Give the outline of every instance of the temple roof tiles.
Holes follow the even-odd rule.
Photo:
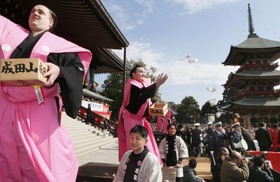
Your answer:
[[[253,71],[245,71],[239,72],[234,74],[234,77],[239,76],[237,77],[242,77],[247,78],[254,79],[254,77],[258,79],[262,78],[263,79],[265,77],[272,77],[274,79],[279,79],[280,77],[280,71],[276,70],[255,70]]]

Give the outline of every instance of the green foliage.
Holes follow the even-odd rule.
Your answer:
[[[169,108],[174,111],[177,111],[178,105],[173,102],[167,102]]]
[[[118,116],[118,111],[122,103],[122,99],[123,81],[123,77],[122,73],[113,73],[109,75],[108,75],[107,79],[104,82],[104,84],[102,84],[103,91],[100,94],[104,96],[110,98],[114,100],[110,105],[110,109],[112,112],[112,114],[111,119],[116,120],[117,120]]]
[[[199,119],[200,115],[200,111],[199,106],[197,102],[192,96],[187,96],[189,97],[185,97],[181,102],[181,104],[178,104],[177,107],[177,112],[176,119],[178,122],[189,123],[193,123]]]
[[[206,118],[210,115],[214,115],[216,114],[218,110],[217,111],[217,107],[216,105],[212,106],[211,105],[209,101],[208,101],[202,106],[201,111],[201,115],[199,116]]]

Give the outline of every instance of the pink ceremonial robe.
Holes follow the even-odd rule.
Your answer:
[[[129,103],[130,96],[131,90],[131,85],[135,85],[139,88],[143,88],[143,84],[146,87],[150,85],[150,80],[146,80],[142,83],[139,82],[133,79],[131,79],[126,82],[124,92],[124,100],[119,112],[118,127],[118,134],[119,156],[119,161],[121,160],[126,151],[131,150],[131,148],[129,142],[129,133],[131,129],[132,128],[136,125],[139,124],[143,126],[145,126],[148,131],[148,141],[146,145],[149,151],[155,154],[158,158],[160,163],[162,163],[159,152],[157,144],[153,134],[153,131],[146,117],[143,117],[147,107],[148,107],[152,104],[150,99],[147,99],[147,100],[141,107],[137,113],[138,114],[133,114],[126,110],[125,108]]]
[[[58,85],[56,82],[53,87],[43,88],[44,98],[44,102],[39,105],[33,88],[29,86],[13,86],[0,82],[0,177],[0,181],[7,182],[75,182],[78,168],[77,158],[74,149],[72,140],[62,123],[59,126],[58,117],[61,113],[62,104],[58,90]],[[50,33],[46,32],[37,43],[33,49],[30,57],[35,58],[39,58],[46,62],[48,53],[77,52],[84,66],[86,72],[91,60],[91,52]],[[29,32],[21,27],[1,16],[0,17],[0,58],[9,58],[12,53],[21,42],[28,36]],[[53,97],[58,97],[60,102],[59,112]]]
[[[163,125],[164,117],[160,116],[157,117],[156,131],[162,132],[163,130]]]
[[[167,127],[169,123],[168,120],[171,120],[172,114],[172,112],[169,108],[165,116],[159,117],[157,119],[157,129],[158,131],[162,131],[164,133],[168,133]],[[159,130],[160,129],[162,130]]]

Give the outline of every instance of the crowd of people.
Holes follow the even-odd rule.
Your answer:
[[[268,128],[265,123],[260,122],[256,128],[252,127],[246,129],[238,122],[234,122],[230,125],[224,125],[220,122],[215,123],[209,122],[205,125],[201,127],[199,123],[184,126],[178,125],[179,130],[176,135],[180,136],[185,143],[188,149],[190,157],[197,157],[202,156],[210,158],[211,164],[212,181],[215,182],[246,181],[250,182],[257,181],[275,181],[275,180],[272,174],[271,164],[265,163],[266,157],[257,155],[249,157],[246,151],[253,150],[267,151],[279,151],[279,139],[280,129],[274,123]]]
[[[200,123],[190,124],[176,124],[177,131],[177,135],[181,137],[189,148],[190,155],[195,157],[200,156],[207,156],[210,154],[209,151],[209,138],[213,133],[215,131],[221,131],[224,145],[232,150],[240,150],[240,148],[236,148],[236,144],[240,141],[245,142],[246,150],[271,151],[277,152],[280,151],[280,142],[279,131],[280,125],[272,124],[268,127],[264,122],[260,122],[257,127],[250,126],[250,127],[246,129],[241,126],[239,122],[234,123],[230,125],[226,123],[223,127],[221,122],[215,123],[209,122],[206,124],[200,125]],[[154,131],[157,132],[167,133],[167,131],[159,130],[155,126]]]
[[[258,129],[246,129],[242,127],[239,122],[235,122],[231,125],[225,126],[220,122],[215,123],[209,122],[206,127],[196,123],[191,126],[176,125],[171,113],[163,117],[158,117],[158,120],[160,131],[166,133],[166,135],[157,146],[156,140],[153,134],[153,129],[148,121],[148,110],[151,105],[151,98],[155,95],[156,91],[167,79],[167,75],[161,74],[157,78],[155,83],[151,83],[145,76],[145,71],[142,66],[136,65],[131,71],[130,76],[132,78],[127,81],[124,92],[124,101],[119,113],[118,128],[119,150],[119,159],[122,163],[117,173],[118,179],[114,181],[131,181],[124,178],[129,178],[135,182],[139,176],[145,175],[139,166],[135,160],[131,161],[135,154],[139,154],[133,148],[142,141],[144,144],[141,151],[145,153],[148,151],[153,154],[153,163],[156,167],[149,166],[150,171],[146,175],[146,179],[154,179],[152,181],[162,180],[160,176],[154,176],[154,170],[160,170],[159,166],[176,168],[176,182],[188,181],[185,176],[190,176],[190,172],[194,177],[194,181],[205,181],[196,175],[195,169],[196,165],[196,158],[202,156],[208,156],[211,163],[212,182],[220,181],[224,182],[237,181],[247,181],[251,180],[248,164],[248,159],[244,159],[244,152],[247,150],[256,150],[257,146],[261,150],[271,149],[274,139],[265,127],[264,123],[260,123]],[[271,169],[267,166],[264,167],[264,158],[261,166],[257,161],[252,165],[252,171],[257,172],[253,168],[257,168],[264,173],[258,175],[265,175],[265,179],[273,179],[270,172],[264,172]],[[135,125],[136,126],[144,129],[146,134],[136,140],[134,134]],[[182,162],[184,158],[191,158],[188,165],[182,167]],[[145,158],[138,162],[141,164],[145,162]],[[129,165],[134,167],[127,170]],[[264,133],[269,133],[266,137]],[[257,144],[253,141],[258,140]],[[251,162],[258,159],[254,158]],[[157,162],[154,161],[157,157]]]
[[[220,122],[214,124],[209,122],[207,127],[200,128],[200,124],[198,123],[194,124],[189,135],[190,139],[190,145],[182,138],[184,127],[182,127],[180,132],[175,123],[168,124],[166,137],[162,139],[159,145],[159,152],[163,163],[162,167],[171,167],[177,169],[176,182],[192,181],[199,182],[205,181],[197,175],[195,170],[197,163],[196,158],[202,156],[202,154],[198,146],[202,143],[203,138],[205,138],[205,142],[208,146],[207,152],[204,154],[209,157],[211,164],[212,182],[244,182],[242,181],[253,182],[257,181],[260,182],[272,182],[276,181],[272,173],[271,164],[265,162],[266,158],[264,155],[246,156],[246,150],[251,150],[249,146],[237,145],[244,137],[244,130],[246,130],[246,134],[250,137],[252,141],[256,139],[255,136],[259,136],[258,131],[266,130],[269,134],[269,129],[266,129],[264,123],[260,123],[258,128],[254,129],[255,135],[252,136],[248,130],[241,127],[239,122],[235,123],[231,125],[231,130],[227,131],[228,126],[222,128],[222,123]],[[188,165],[183,166],[182,162],[185,157],[189,159]],[[122,160],[127,162],[127,156],[132,155],[133,150],[124,155],[126,156]],[[157,167],[153,168],[160,171],[161,166],[160,161],[156,162]],[[122,175],[126,176],[123,167],[118,167],[122,169]],[[259,149],[264,150],[265,149],[261,143]],[[134,145],[138,142],[131,142],[130,145]],[[144,126],[140,125],[136,127],[142,127],[146,130]],[[124,178],[120,180],[115,179],[115,181],[122,181]],[[159,175],[157,177],[155,181],[159,180]],[[194,135],[199,137],[193,139]],[[261,136],[265,139],[265,134]],[[254,150],[256,147],[253,142]],[[153,158],[157,158],[155,154]],[[145,175],[142,172],[141,175]],[[120,174],[119,168],[118,173]]]

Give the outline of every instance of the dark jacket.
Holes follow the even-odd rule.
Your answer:
[[[242,128],[242,135],[244,139],[248,145],[248,150],[256,150],[254,142],[250,134],[247,130]]]
[[[273,142],[272,141],[271,135],[270,135],[269,131],[263,128],[260,128],[256,130],[256,132],[255,137],[258,142],[258,145],[261,147],[269,147],[271,146]]]
[[[221,169],[223,161],[219,160],[216,160],[216,165],[212,165],[212,171],[211,169],[212,173],[212,182],[220,182],[221,178]]]
[[[183,182],[202,182],[202,180],[196,176],[196,171],[188,166],[184,166],[183,169],[184,176],[183,178]]]
[[[248,182],[274,182],[274,179],[272,174],[270,170],[264,171],[262,170],[258,167],[251,167],[250,170],[249,174],[249,178]]]
[[[201,141],[200,137],[202,133],[200,129],[196,128],[192,130],[192,144],[197,144],[201,143]]]

